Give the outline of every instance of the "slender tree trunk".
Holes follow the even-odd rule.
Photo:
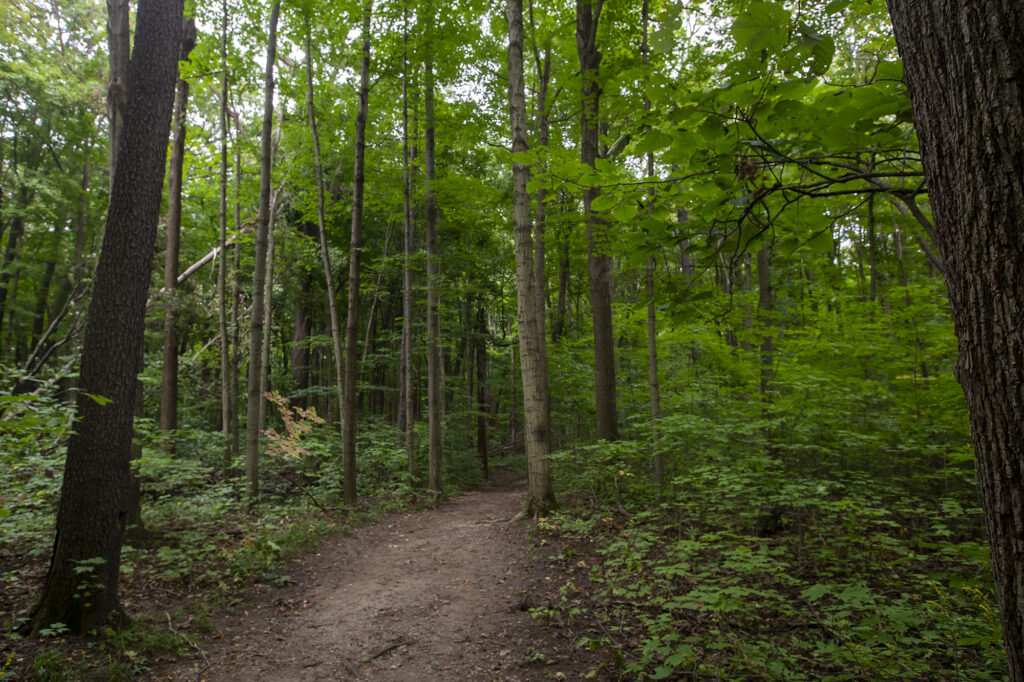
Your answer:
[[[1024,242],[1021,238],[1024,212],[1024,83],[1021,72],[1020,47],[1024,42],[1024,19],[1018,3],[1005,0],[980,0],[971,4],[949,0],[888,0],[915,120],[943,266],[960,353],[956,369],[969,409],[981,494],[987,522],[995,586],[1011,681],[1024,681],[1024,392]]]
[[[401,370],[402,384],[401,391],[403,403],[402,408],[405,418],[401,425],[404,430],[404,439],[407,462],[407,471],[412,481],[416,474],[414,420],[414,400],[412,374],[412,326],[413,304],[412,300],[413,276],[412,259],[415,247],[413,212],[411,198],[412,183],[411,172],[412,162],[409,145],[408,106],[408,18],[403,5],[403,70],[402,93],[403,157],[403,240],[402,311],[403,317],[401,359]]]
[[[344,500],[347,505],[355,505],[357,496],[356,483],[356,442],[357,364],[360,268],[359,253],[361,242],[363,211],[365,141],[368,107],[370,56],[370,36],[372,0],[364,0],[362,31],[362,56],[360,74],[359,103],[356,120],[354,165],[348,288],[348,308],[346,324],[345,381],[343,421]]]
[[[250,345],[247,398],[246,445],[246,470],[248,506],[252,506],[257,500],[259,488],[258,458],[259,454],[259,423],[260,405],[263,399],[260,393],[262,361],[262,347],[261,342],[264,323],[264,296],[270,213],[272,138],[274,77],[273,72],[276,56],[277,27],[280,3],[274,1],[270,13],[266,65],[264,111],[262,129],[262,141],[260,191],[255,241],[255,259],[253,281],[253,306],[250,327]]]
[[[550,432],[548,372],[544,323],[544,298],[538,294],[541,273],[537,271],[533,241],[531,236],[530,199],[527,190],[530,174],[529,167],[513,160],[513,211],[519,334],[528,478],[528,497],[525,513],[534,517],[543,516],[556,505],[548,457]],[[508,65],[511,134],[513,155],[525,153],[528,149],[526,135],[526,105],[523,66],[523,17],[522,0],[507,0],[509,34]]]
[[[429,458],[428,489],[440,495],[443,491],[442,480],[442,426],[443,394],[441,373],[439,299],[439,260],[436,229],[437,210],[434,190],[435,170],[435,136],[433,50],[433,4],[428,2],[426,8],[428,28],[425,50],[425,79],[424,83],[425,139],[424,163],[425,177],[427,261],[428,395]]]
[[[311,137],[313,141],[317,194],[318,237],[320,246],[321,260],[325,275],[326,303],[329,320],[335,371],[337,380],[336,385],[337,399],[340,421],[344,422],[343,352],[335,286],[333,277],[326,232],[325,209],[325,195],[321,152],[316,117],[312,72],[311,29],[308,16],[306,16],[306,47],[307,101]],[[329,409],[328,413],[334,412]]]
[[[231,343],[231,371],[229,383],[229,442],[230,456],[232,461],[239,457],[241,450],[240,408],[241,388],[240,368],[242,360],[242,353],[240,341],[241,333],[241,248],[236,244],[233,249],[233,256],[231,270],[231,319],[230,323]],[[235,152],[234,203],[234,225],[236,233],[241,233],[241,185],[242,175],[241,144],[236,136]],[[236,125],[236,134],[240,136],[240,130]]]
[[[654,300],[655,292],[655,260],[653,256],[648,256],[645,269],[645,295],[647,299],[647,330],[649,390],[651,407],[651,425],[653,450],[654,480],[659,487],[664,486],[664,459],[658,443],[659,435],[660,401],[657,341],[657,318]],[[645,70],[644,79],[645,87],[649,87],[649,47],[648,43],[649,23],[649,0],[643,0],[642,9],[642,42],[641,49],[643,66]],[[648,152],[646,156],[646,170],[649,177],[654,177],[654,153]],[[648,195],[647,216],[652,218],[654,195],[653,189]],[[650,113],[652,108],[649,96],[644,94],[645,113]]]
[[[39,602],[25,628],[32,633],[60,621],[72,632],[84,634],[110,622],[117,610],[121,547],[127,514],[132,431],[138,369],[142,358],[145,309],[160,207],[183,15],[183,0],[140,0],[137,17],[136,46],[129,68],[125,127],[107,217],[107,224],[85,330],[75,424],[68,446],[52,559]]]
[[[266,397],[269,390],[270,359],[273,324],[272,312],[273,306],[273,284],[275,268],[275,258],[276,244],[275,240],[276,222],[276,192],[271,200],[270,221],[268,228],[268,243],[263,312],[264,324],[259,342],[262,346],[261,353],[261,364],[259,372],[259,391],[258,430],[261,435],[266,427],[266,415],[268,404]]]
[[[546,151],[550,141],[550,127],[547,101],[552,67],[550,43],[546,46],[542,57],[537,41],[537,31],[533,15],[533,1],[529,6],[530,21],[533,31],[532,46],[538,81],[536,96],[536,116],[539,147]],[[543,186],[536,190],[535,240],[534,247],[535,272],[537,279],[537,285],[535,293],[539,300],[541,316],[546,328],[546,310],[548,302],[548,285],[546,273],[546,239],[547,191]]]
[[[476,387],[477,391],[476,400],[477,404],[476,409],[476,444],[478,456],[481,464],[483,477],[485,481],[489,480],[488,446],[487,439],[487,421],[488,407],[486,386],[488,361],[487,352],[487,339],[488,335],[486,309],[481,306],[477,312],[476,328],[475,361],[477,378]]]
[[[235,453],[231,446],[231,414],[232,407],[231,384],[231,374],[238,370],[231,364],[231,346],[228,331],[227,272],[227,197],[228,147],[228,122],[227,117],[228,75],[227,52],[228,14],[227,0],[222,0],[222,18],[220,51],[221,67],[220,138],[219,237],[220,257],[218,261],[217,282],[218,317],[221,393],[221,428],[223,440],[223,467],[225,471],[230,467]]]
[[[582,194],[586,221],[588,245],[587,249],[595,356],[595,397],[597,438],[611,441],[617,440],[618,434],[615,376],[614,340],[612,318],[613,281],[611,251],[611,226],[592,209],[592,203],[600,194],[600,187],[587,187]],[[597,29],[604,0],[577,0],[576,37],[582,78],[581,157],[583,164],[594,167],[598,155],[601,87],[597,79],[602,56],[597,46]]]
[[[565,234],[561,244],[561,257],[559,261],[559,279],[557,304],[552,333],[552,341],[556,342],[563,336],[567,311],[569,290],[571,274],[570,264],[569,238]]]
[[[164,436],[163,446],[170,452],[174,451],[173,437],[170,433],[177,429],[178,380],[177,287],[180,248],[182,192],[189,83],[179,77],[176,88],[176,99],[173,117],[173,140],[169,167],[168,188],[168,202],[164,272],[164,328],[160,420],[159,427]],[[185,60],[194,46],[196,33],[194,19],[187,19],[183,32],[180,60]]]
[[[771,277],[771,252],[769,244],[765,243],[757,254],[757,261],[759,296],[760,325],[763,331],[760,352],[761,369],[760,374],[760,390],[763,408],[763,416],[767,417],[770,411],[772,387],[774,376],[774,353],[773,328],[774,322],[771,315],[773,308],[773,297]]]

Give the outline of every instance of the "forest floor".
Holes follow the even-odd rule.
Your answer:
[[[222,682],[344,680],[510,680],[579,679],[596,666],[595,654],[574,646],[582,634],[563,626],[537,624],[527,610],[555,599],[557,568],[548,564],[549,548],[532,545],[525,524],[514,521],[525,495],[524,482],[518,481],[460,494],[429,510],[397,513],[346,535],[333,537],[309,555],[291,560],[288,570],[292,583],[283,587],[256,585],[244,595],[242,603],[215,616],[207,635],[190,634],[194,656],[154,668],[144,679]]]

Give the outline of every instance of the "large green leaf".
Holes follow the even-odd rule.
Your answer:
[[[788,41],[789,22],[790,18],[789,12],[779,3],[759,2],[751,5],[749,9],[739,15],[733,23],[732,33],[738,47],[749,52],[774,49],[785,45]]]

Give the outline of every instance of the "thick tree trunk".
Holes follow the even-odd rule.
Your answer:
[[[442,423],[443,397],[441,373],[439,299],[439,268],[436,231],[437,209],[434,190],[435,170],[435,141],[433,47],[433,11],[432,2],[426,6],[428,39],[425,49],[425,74],[424,91],[425,135],[424,167],[425,175],[427,266],[428,388],[428,422],[429,438],[428,489],[438,494],[443,493],[442,474]]]
[[[995,585],[1011,680],[1024,680],[1024,361],[1024,244],[1020,227],[1024,224],[1024,70],[1019,51],[1024,42],[1024,17],[1017,2],[986,0],[968,3],[951,0],[888,0],[914,115],[960,353],[956,371],[968,403],[982,500],[986,515]]]
[[[130,29],[130,0],[107,0],[107,27],[109,80],[108,84],[107,111],[109,122],[109,190],[112,195],[120,142],[125,123],[126,104],[131,40]]]
[[[364,0],[362,31],[362,56],[360,72],[359,102],[356,119],[352,209],[351,221],[345,361],[345,381],[343,419],[343,452],[344,478],[343,499],[346,504],[354,505],[357,499],[356,480],[356,442],[357,364],[360,268],[359,254],[361,242],[365,172],[365,138],[368,108],[370,56],[370,36],[372,0]]]
[[[86,325],[75,424],[69,444],[56,527],[53,557],[40,599],[26,628],[33,632],[59,621],[75,633],[86,633],[107,624],[118,607],[118,582],[121,546],[127,515],[132,428],[138,368],[142,358],[145,308],[160,207],[183,14],[183,0],[140,0],[137,17],[136,46],[129,68],[125,127],[108,211],[107,224]]]
[[[548,457],[550,432],[548,371],[544,327],[544,300],[538,293],[539,282],[531,233],[530,198],[527,192],[530,170],[526,165],[513,161],[513,211],[519,336],[525,427],[525,443],[528,473],[528,498],[525,512],[532,517],[543,516],[556,505]],[[523,70],[523,19],[522,0],[507,0],[509,35],[508,66],[511,133],[513,155],[527,152],[525,88]]]
[[[247,390],[246,453],[246,470],[248,505],[252,505],[258,497],[259,483],[258,461],[259,453],[259,424],[260,408],[263,398],[260,392],[262,376],[262,340],[264,321],[264,303],[269,227],[271,219],[270,211],[273,104],[274,81],[273,72],[276,56],[277,27],[280,3],[274,1],[270,14],[266,65],[264,111],[262,127],[262,141],[260,191],[255,242],[255,259],[253,281],[253,304],[250,328],[250,347]]]
[[[611,226],[591,208],[592,203],[600,194],[600,187],[586,187],[583,193],[584,211],[586,215],[588,267],[593,328],[595,360],[595,399],[597,438],[611,441],[617,440],[618,434],[613,324],[612,318],[613,280],[610,250],[611,238]],[[603,0],[577,0],[576,35],[579,60],[582,77],[581,158],[584,164],[594,167],[598,157],[600,97],[601,87],[597,79],[602,56],[597,45],[597,31]]]
[[[177,281],[179,266],[183,172],[183,164],[185,152],[186,120],[189,91],[189,83],[179,77],[176,89],[176,100],[173,117],[173,139],[169,168],[165,258],[164,269],[164,331],[162,360],[161,406],[159,426],[164,435],[164,447],[173,452],[174,446],[169,433],[177,429],[178,378]],[[194,46],[196,33],[194,19],[188,19],[184,28],[180,59],[185,60]]]

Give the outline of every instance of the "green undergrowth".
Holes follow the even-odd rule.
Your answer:
[[[260,457],[261,493],[257,505],[247,508],[241,458],[223,470],[220,434],[195,429],[176,432],[173,452],[147,419],[136,422],[144,450],[135,470],[141,485],[143,529],[130,529],[122,552],[120,596],[131,623],[120,629],[107,629],[90,637],[71,637],[59,623],[46,629],[37,640],[22,639],[16,631],[27,619],[48,566],[71,412],[67,406],[47,398],[30,397],[6,401],[7,419],[0,429],[0,576],[0,626],[4,631],[0,655],[0,680],[138,679],[152,664],[190,652],[217,609],[239,606],[248,588],[292,583],[292,562],[328,538],[401,509],[436,503],[406,473],[405,452],[393,427],[367,420],[361,426],[359,441],[359,504],[352,509],[341,504],[340,435],[325,425],[288,433],[288,418],[276,423],[288,448],[276,451],[271,447]],[[448,493],[480,482],[470,455],[448,460]]]
[[[737,454],[682,466],[660,492],[646,473],[647,454],[641,444],[626,442],[555,454],[553,460],[568,485],[562,494],[569,504],[537,525],[542,551],[559,548],[553,558],[564,572],[557,600],[531,611],[536,619],[567,624],[582,635],[578,645],[607,653],[607,665],[592,676],[620,675],[625,679],[778,679],[782,680],[945,679],[1000,680],[1007,674],[980,513],[971,493],[930,494],[853,471],[813,472],[792,470],[777,455]]]

